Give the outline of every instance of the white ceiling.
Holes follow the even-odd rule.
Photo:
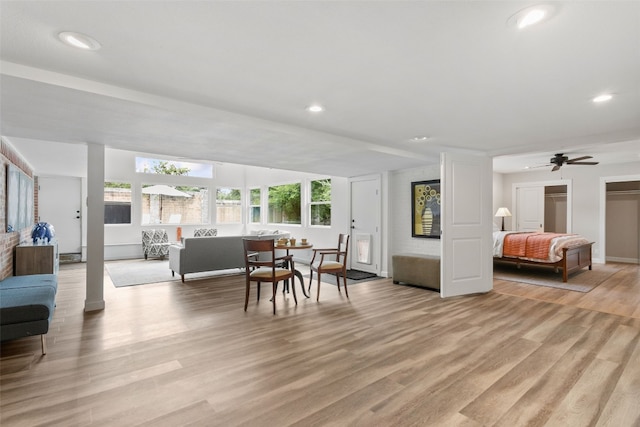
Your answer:
[[[640,160],[640,1],[587,1],[557,2],[558,10],[553,19],[521,32],[506,23],[510,16],[533,3],[517,1],[177,1],[0,1],[0,6],[1,134],[20,149],[21,141],[105,144],[109,147],[183,158],[265,166],[339,176],[352,176],[437,163],[442,150],[464,150],[496,156],[495,170],[504,173],[546,163],[555,152],[573,156],[592,155],[599,161],[613,163]],[[78,31],[92,36],[102,44],[102,50],[86,53],[61,44],[56,37],[60,31]],[[591,98],[603,92],[616,94],[608,104],[592,104]],[[304,108],[315,101],[327,107],[324,113],[310,114]],[[429,135],[428,142],[409,142],[412,136]],[[28,158],[38,172],[38,159]]]

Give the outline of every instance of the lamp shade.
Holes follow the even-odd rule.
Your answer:
[[[495,215],[497,217],[510,217],[512,216],[509,210],[505,207],[500,207],[497,211]]]
[[[504,207],[500,207],[497,211],[495,215],[497,217],[501,217],[502,219],[501,230],[505,232],[504,223],[504,217],[510,217],[512,216],[508,208]]]

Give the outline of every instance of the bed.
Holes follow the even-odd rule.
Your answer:
[[[557,270],[562,269],[563,282],[567,282],[569,274],[585,267],[592,270],[592,259],[591,250],[593,243],[582,236],[575,234],[501,231],[494,231],[493,235],[494,239],[493,255],[495,260],[511,262],[518,264],[532,264],[553,267]]]

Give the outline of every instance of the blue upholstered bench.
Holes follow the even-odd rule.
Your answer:
[[[36,275],[12,276],[0,281],[0,340],[3,341],[37,335],[41,335],[42,355],[46,354],[46,345],[44,336],[48,331],[55,307],[55,298],[57,291],[57,276],[53,274],[38,274]]]

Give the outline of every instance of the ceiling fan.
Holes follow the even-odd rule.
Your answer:
[[[571,159],[567,156],[562,153],[559,153],[550,159],[550,164],[554,165],[551,171],[556,171],[560,169],[564,164],[571,165],[596,165],[600,163],[592,161],[588,162],[583,161],[592,158],[592,156],[584,156]]]

